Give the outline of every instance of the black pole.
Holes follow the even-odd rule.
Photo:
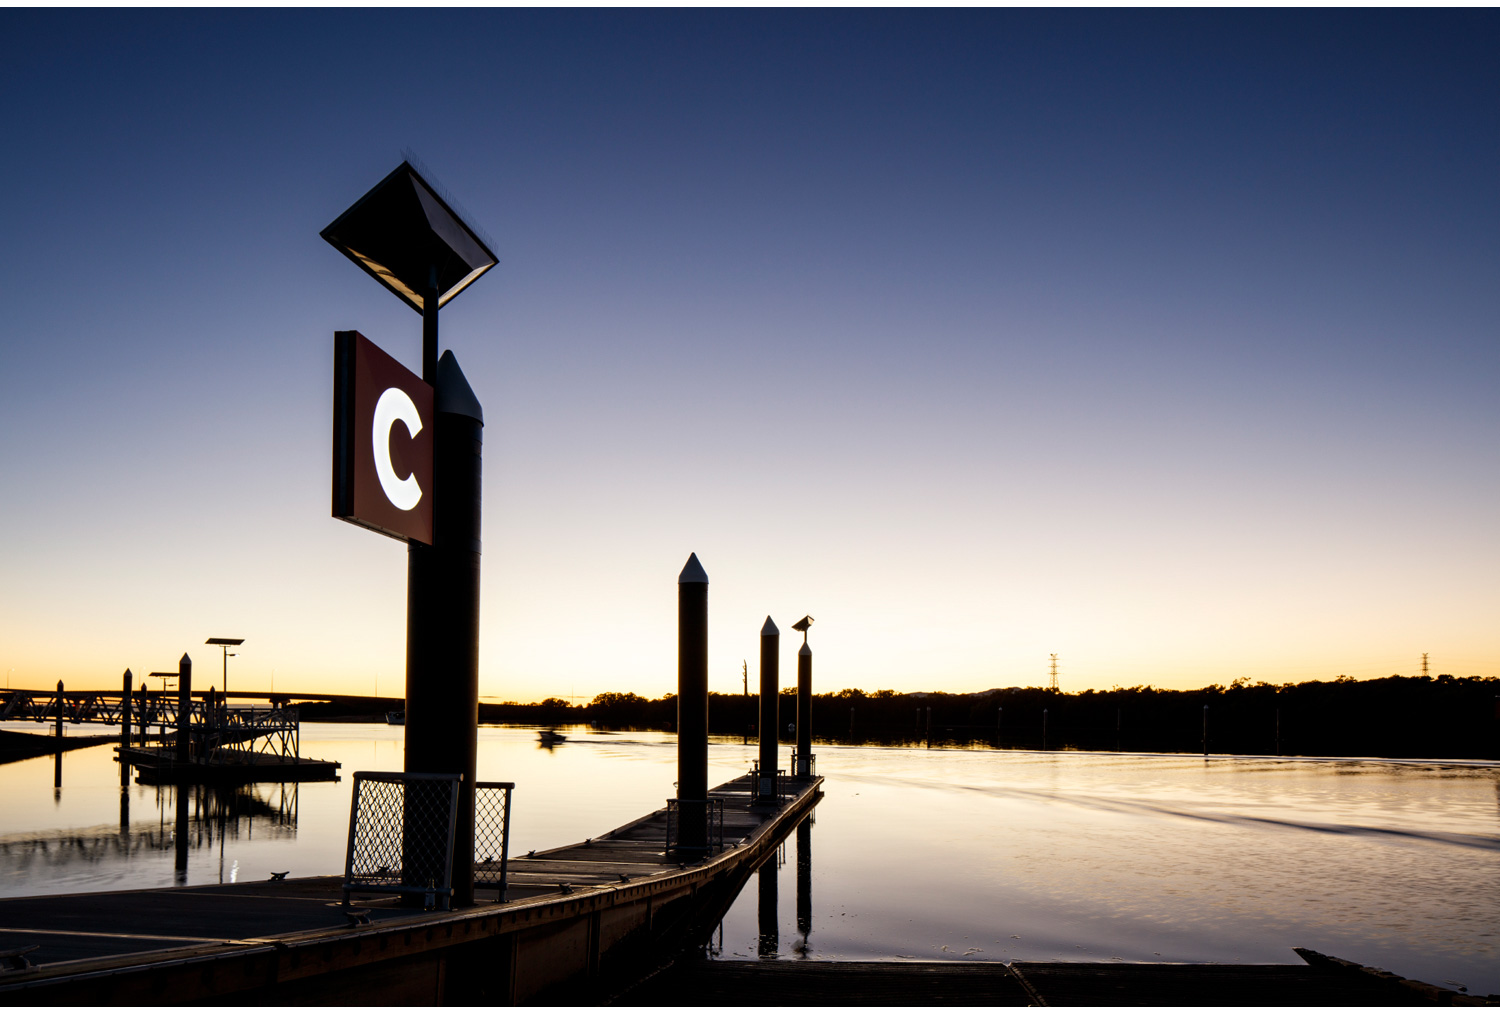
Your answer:
[[[147,684],[143,681],[140,686],[139,709],[139,731],[137,743],[141,746],[145,746],[148,734],[148,710],[147,703],[148,693]]]
[[[1042,746],[1044,750],[1047,749],[1048,735],[1048,709],[1044,708],[1042,718]]]
[[[176,740],[176,755],[177,765],[188,765],[190,758],[191,685],[192,661],[186,653],[180,658]]]
[[[423,342],[422,375],[423,380],[430,384],[436,385],[439,356],[438,349],[438,319],[440,295],[436,287],[436,267],[432,266],[430,277],[430,287],[423,300]]]
[[[460,781],[452,860],[452,904],[473,904],[473,834],[477,744],[481,490],[483,410],[450,351],[439,360],[435,393],[433,545],[409,542],[405,765],[407,773],[458,774]],[[442,851],[408,841],[409,856],[431,857],[419,863],[438,865]],[[441,869],[418,873],[420,886],[428,877],[440,882]]]
[[[760,659],[759,770],[759,780],[756,791],[756,804],[776,804],[777,747],[779,692],[779,630],[768,615],[761,631]]]
[[[691,554],[678,578],[679,606],[679,685],[677,727],[678,751],[679,849],[703,853],[708,847],[707,786],[707,754],[709,707],[708,684],[707,607],[708,577],[695,554]]]
[[[125,669],[123,676],[123,685],[121,705],[121,745],[122,751],[128,749],[131,745],[132,701],[132,687],[133,675],[130,669]]]
[[[129,785],[130,766],[126,756],[131,744],[132,704],[132,688],[133,674],[128,667],[123,674],[123,687],[121,703],[121,732],[119,758],[120,772],[120,783],[122,788]]]
[[[63,728],[64,716],[64,681],[58,680],[56,688],[55,738],[61,739],[64,734]]]
[[[796,742],[797,768],[793,774],[798,777],[810,777],[812,773],[811,744],[812,653],[805,640],[798,654],[798,685],[796,727]]]

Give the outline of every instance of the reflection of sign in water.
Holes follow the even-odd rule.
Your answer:
[[[335,400],[332,515],[395,537],[432,543],[433,388],[357,332],[347,331],[335,334]]]

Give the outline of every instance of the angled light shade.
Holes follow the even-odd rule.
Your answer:
[[[323,237],[420,314],[434,269],[441,307],[497,262],[497,258],[481,238],[416,171],[405,161],[321,232]]]

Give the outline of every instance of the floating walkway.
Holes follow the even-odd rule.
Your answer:
[[[664,809],[587,841],[511,859],[508,899],[450,912],[419,912],[401,908],[397,896],[357,891],[348,908],[342,904],[343,878],[337,876],[122,892],[0,899],[0,1004],[182,1004],[186,1003],[373,1004],[496,1003],[604,1000],[708,936],[752,873],[811,811],[821,796],[821,777],[786,780],[786,795],[774,807],[752,808],[748,777],[717,787],[710,796],[724,802],[724,849],[704,859],[683,862],[665,851],[668,812]]]
[[[261,782],[293,782],[336,781],[342,763],[266,752],[220,748],[206,756],[196,755],[186,762],[180,761],[174,748],[152,747],[118,748],[116,757],[134,767],[141,783],[151,785],[178,783],[205,784],[245,784]]]

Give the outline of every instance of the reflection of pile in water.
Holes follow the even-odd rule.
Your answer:
[[[99,825],[58,831],[48,835],[21,833],[0,836],[0,874],[8,886],[26,884],[28,879],[65,877],[68,869],[128,860],[145,855],[173,852],[180,837],[193,850],[216,847],[228,839],[295,840],[298,829],[298,789],[295,783],[229,788],[208,786],[158,787],[155,792],[156,808],[141,820],[131,821],[128,795],[122,795],[120,825]],[[186,795],[186,821],[180,828],[175,818],[178,792]]]

